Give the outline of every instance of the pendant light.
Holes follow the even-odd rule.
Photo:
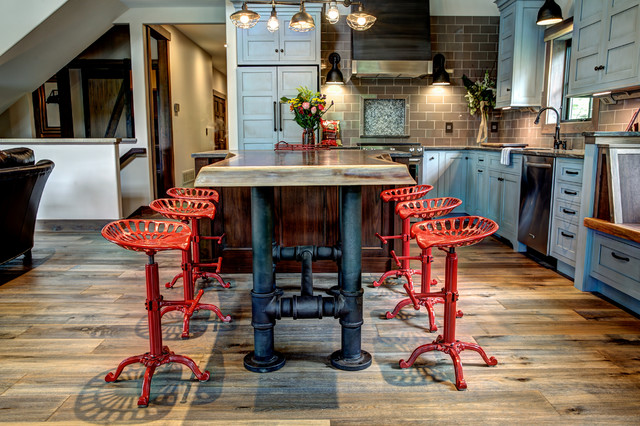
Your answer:
[[[344,80],[343,75],[338,68],[338,64],[341,59],[339,53],[334,52],[329,55],[328,59],[332,66],[331,70],[327,73],[326,78],[326,84],[337,85],[344,84]]]
[[[445,58],[442,54],[436,54],[433,59],[433,76],[432,85],[437,86],[441,86],[450,85],[450,79],[449,75],[444,66]]]
[[[274,2],[272,2],[272,9],[270,17],[267,22],[267,28],[269,32],[273,33],[279,30],[279,26],[280,26],[279,20],[278,20]]]
[[[313,18],[310,14],[305,11],[304,4],[303,0],[300,5],[300,11],[294,15],[291,19],[289,26],[290,29],[297,32],[307,32],[312,30],[315,28],[315,24]]]
[[[339,20],[340,14],[335,1],[330,1],[325,16],[327,20],[330,24],[336,24]]]
[[[362,4],[360,3],[358,6],[358,11],[349,14],[346,19],[349,26],[353,29],[359,31],[363,31],[368,29],[376,22],[376,17],[365,12]]]
[[[545,0],[545,2],[539,10],[537,16],[537,25],[550,25],[558,23],[563,21],[562,12],[561,7],[553,0]]]
[[[248,9],[245,1],[240,11],[233,13],[230,18],[234,25],[239,28],[246,29],[251,28],[256,25],[261,16],[257,13]]]

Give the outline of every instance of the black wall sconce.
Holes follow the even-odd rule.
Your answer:
[[[444,66],[445,58],[442,54],[436,54],[433,59],[433,76],[432,85],[436,85],[441,86],[446,85],[450,85],[450,79],[449,75]]]
[[[338,64],[341,59],[339,53],[334,52],[329,55],[328,60],[332,64],[332,68],[328,72],[326,78],[326,84],[332,84],[336,85],[339,84],[344,84],[344,80],[343,75],[338,68]]]

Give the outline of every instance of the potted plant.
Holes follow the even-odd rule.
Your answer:
[[[471,115],[475,115],[477,111],[481,116],[481,121],[479,130],[476,141],[478,143],[485,142],[488,138],[488,113],[496,104],[496,86],[495,81],[491,80],[488,71],[485,71],[484,78],[475,82],[471,81],[466,75],[461,76],[467,91],[465,95]]]
[[[305,87],[299,87],[297,96],[293,98],[282,97],[280,102],[290,104],[290,109],[294,115],[294,121],[303,128],[302,139],[302,143],[306,145],[311,145],[315,143],[315,132],[318,128],[322,117],[328,109],[326,106],[326,96],[317,92],[312,91]]]

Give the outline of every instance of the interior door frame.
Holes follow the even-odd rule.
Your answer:
[[[149,137],[152,156],[154,198],[165,196],[166,190],[174,186],[174,164],[171,89],[170,80],[169,45],[171,34],[161,26],[153,25],[145,25],[146,33],[148,86],[148,91],[150,110],[148,117],[150,130]],[[153,105],[154,105],[152,80],[153,60],[151,54],[151,39],[155,40],[158,46],[157,75],[157,85],[158,103],[157,107],[158,121],[157,130],[154,122]],[[159,148],[157,153],[155,148],[156,134]]]

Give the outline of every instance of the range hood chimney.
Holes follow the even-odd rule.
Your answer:
[[[366,0],[365,5],[367,12],[377,17],[376,23],[366,31],[352,31],[352,75],[359,77],[376,77],[380,78],[407,77],[420,77],[432,73],[432,57],[430,37],[430,23],[429,0],[405,0],[401,1],[377,0]]]

